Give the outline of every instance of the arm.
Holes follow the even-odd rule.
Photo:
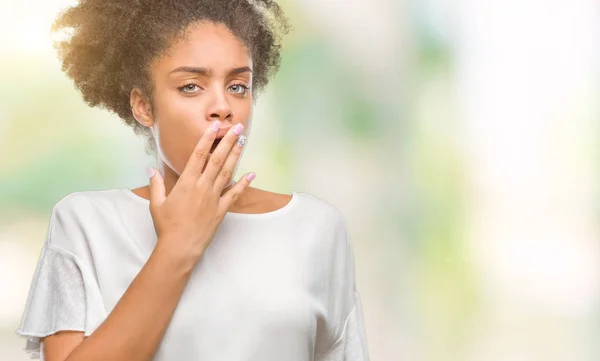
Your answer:
[[[205,131],[192,153],[176,184],[167,196],[165,185],[161,173],[155,172],[150,173],[150,211],[158,238],[157,245],[148,260],[109,315],[104,320],[87,338],[82,339],[81,333],[65,334],[44,341],[48,361],[79,361],[108,360],[147,361],[152,359],[158,348],[196,263],[212,240],[219,225],[230,207],[247,188],[253,178],[249,173],[230,188],[226,188],[245,143],[237,142],[243,127],[240,123],[230,128],[209,159],[209,151],[216,138],[220,124],[218,120],[213,122],[209,131]],[[65,232],[60,239],[71,240],[81,227],[75,227],[74,232]]]
[[[355,260],[354,251],[345,219],[338,209],[332,219],[326,223],[324,234],[326,241],[322,243],[331,245],[324,254],[328,255],[328,261],[331,266],[328,270],[329,288],[324,304],[328,305],[326,320],[320,336],[326,340],[328,345],[315,351],[315,361],[369,361],[369,356],[361,298],[356,284],[355,271]]]
[[[196,259],[183,259],[179,256],[157,247],[151,255],[146,263],[104,322],[86,339],[81,332],[63,331],[47,337],[43,340],[45,361],[111,360],[145,361],[152,359],[162,339],[193,269]]]

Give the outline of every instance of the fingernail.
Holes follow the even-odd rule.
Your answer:
[[[251,182],[255,177],[255,173],[253,172],[251,173],[246,177],[249,182]]]
[[[146,170],[146,172],[149,178],[153,178],[152,177],[154,174],[154,170],[150,167],[149,166]]]
[[[244,127],[243,126],[241,123],[237,123],[234,127],[233,131],[235,135],[240,135]]]
[[[237,142],[238,146],[243,147],[245,146],[247,141],[247,137],[243,135],[240,135],[238,138]]]
[[[217,132],[218,132],[218,131],[220,127],[220,123],[221,125],[220,121],[217,120],[212,124],[211,129],[212,131]]]

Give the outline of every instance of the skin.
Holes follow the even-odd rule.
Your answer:
[[[248,136],[251,126],[253,106],[252,91],[250,90],[244,95],[244,87],[250,87],[252,83],[252,73],[243,69],[252,69],[252,62],[246,47],[225,25],[206,22],[191,26],[185,39],[174,44],[166,55],[156,60],[151,66],[151,74],[154,81],[154,105],[153,107],[139,89],[133,89],[131,96],[132,110],[137,120],[143,125],[151,128],[157,142],[159,171],[164,178],[167,196],[176,183],[195,145],[213,120],[221,120],[220,135],[225,134],[230,127],[240,122],[245,126],[242,135]],[[290,201],[291,195],[274,193],[249,187],[229,210],[233,213],[265,213],[282,207]],[[173,71],[182,67],[196,67],[211,70],[209,75],[190,71]],[[147,185],[132,190],[141,197],[149,200],[149,189]],[[232,74],[233,68],[241,71]],[[225,188],[223,193],[230,189],[230,185]]]
[[[154,61],[150,68],[154,86],[153,105],[149,102],[139,89],[133,89],[130,97],[133,112],[138,122],[151,128],[155,136],[158,152],[158,170],[163,177],[167,196],[176,184],[201,136],[216,119],[222,123],[219,135],[225,134],[229,128],[240,122],[245,126],[242,135],[248,136],[251,125],[253,103],[251,89],[244,95],[244,86],[252,86],[252,76],[251,71],[252,63],[245,45],[223,25],[205,22],[192,25],[185,39],[175,42],[165,54]],[[160,324],[145,325],[127,317],[140,317],[132,314],[131,309],[157,316],[156,309],[171,303],[175,308],[178,298],[173,295],[181,294],[192,266],[183,269],[173,268],[166,276],[164,270],[183,263],[154,254],[132,285],[132,289],[115,308],[116,314],[108,320],[91,336],[92,342],[82,343],[86,339],[80,331],[61,331],[43,339],[44,354],[47,361],[63,361],[67,359],[79,359],[84,355],[95,355],[104,349],[105,343],[118,333],[135,334],[134,330],[126,331],[125,327],[154,327],[157,331],[148,335],[153,344],[157,345],[162,335],[157,329],[166,327],[170,319],[170,314],[163,315]],[[252,214],[269,212],[284,207],[291,199],[292,195],[274,193],[249,186],[229,209],[230,212]],[[131,189],[138,196],[149,200],[149,185]],[[209,68],[210,74],[186,71],[172,71],[182,67]],[[231,183],[223,188],[222,195],[234,185]],[[154,350],[148,349],[146,359],[151,356]],[[231,69],[243,69],[232,74]],[[141,311],[140,302],[146,306]],[[156,306],[149,300],[155,300]]]

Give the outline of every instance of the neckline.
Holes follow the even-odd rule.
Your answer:
[[[234,218],[238,219],[251,218],[255,219],[264,218],[268,218],[282,214],[286,213],[295,206],[298,201],[300,195],[298,191],[292,190],[291,193],[292,196],[289,202],[282,207],[275,210],[263,213],[247,213],[227,212],[224,218]],[[134,193],[131,189],[127,188],[120,188],[119,190],[126,194],[130,198],[139,203],[148,206],[150,201]]]

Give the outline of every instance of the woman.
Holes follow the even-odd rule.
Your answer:
[[[137,133],[148,137],[148,148],[157,155],[158,169],[149,169],[149,185],[131,190],[127,188],[77,192],[67,195],[54,206],[46,239],[37,265],[18,335],[27,338],[26,350],[48,361],[107,360],[258,360],[262,361],[367,360],[368,356],[360,299],[355,284],[354,257],[343,216],[335,206],[307,193],[278,194],[248,186],[255,174],[246,174],[236,183],[231,182],[249,132],[254,98],[279,66],[281,37],[289,28],[280,7],[273,1],[211,0],[86,0],[60,14],[53,29],[72,29],[72,36],[58,45],[64,69],[90,106],[102,106],[118,114]]]

